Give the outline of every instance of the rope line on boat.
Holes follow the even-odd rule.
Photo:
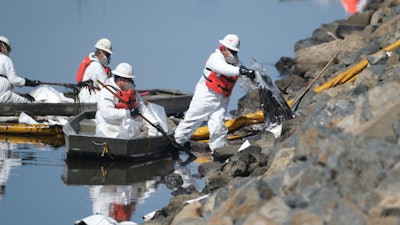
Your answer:
[[[107,177],[108,171],[103,168],[103,166],[101,166],[101,170],[102,182],[105,182],[105,178]]]
[[[98,146],[102,146],[102,150],[101,157],[104,157],[106,152],[111,159],[114,159],[110,153],[109,150],[107,143],[108,142],[98,143],[94,142],[96,141],[92,141],[93,144]]]
[[[113,158],[109,152],[109,151],[108,147],[107,142],[103,142],[102,144],[103,148],[103,150],[101,155],[103,158],[106,152],[112,160]]]

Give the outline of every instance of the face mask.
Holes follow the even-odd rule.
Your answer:
[[[6,47],[3,43],[2,46],[4,49],[4,53],[2,50],[1,54],[2,53],[7,56],[9,56],[9,52],[7,46]]]
[[[238,61],[238,56],[236,54],[234,55],[228,50],[227,49],[228,55],[225,59],[226,59],[226,62],[232,65],[237,65]]]
[[[110,62],[110,57],[107,57],[105,53],[104,55],[103,51],[102,53],[104,57],[105,58],[103,58],[99,60],[101,64],[105,66],[109,64]]]
[[[135,84],[133,83],[127,83],[123,86],[123,90],[126,90],[124,91],[129,90],[134,90],[135,88]]]
[[[110,62],[110,59],[105,57],[105,58],[100,59],[100,63],[105,66],[106,64],[107,66]]]

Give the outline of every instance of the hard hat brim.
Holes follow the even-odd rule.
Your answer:
[[[113,55],[113,52],[103,48],[95,46],[95,48],[105,51],[111,55],[112,53]]]
[[[123,74],[118,71],[114,70],[113,69],[112,74],[116,75],[120,77],[131,79],[135,78],[135,76],[133,75]]]
[[[219,40],[219,43],[224,46],[234,51],[238,52],[241,50],[239,49],[234,47],[230,47],[228,43],[223,40]]]

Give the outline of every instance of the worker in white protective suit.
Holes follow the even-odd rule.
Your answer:
[[[97,81],[98,80],[104,83],[107,82],[107,78],[111,78],[111,69],[106,65],[109,65],[111,59],[112,49],[112,44],[110,40],[106,38],[100,38],[96,43],[94,47],[96,48],[95,52],[92,52],[87,56],[83,59],[78,69],[76,76],[77,86],[79,90],[79,101],[86,103],[96,103],[96,95],[102,87]]]
[[[93,208],[92,210],[93,214],[100,214],[108,216],[114,219],[119,222],[132,220],[131,218],[136,209],[136,207],[140,200],[143,196],[146,189],[145,182],[138,182],[131,185],[100,185],[90,186],[90,196],[93,202]]]
[[[139,115],[145,109],[145,104],[139,92],[135,90],[135,85],[133,79],[135,77],[133,74],[133,69],[131,65],[127,63],[120,63],[112,73],[114,76],[113,82],[110,81],[106,88],[102,88],[98,95],[96,119],[96,135],[102,137],[119,138],[123,139],[143,137],[143,136],[147,135],[147,127],[143,120]],[[125,101],[121,101],[116,95],[120,96]]]
[[[30,80],[26,78],[21,78],[16,74],[12,60],[9,58],[9,54],[11,51],[11,46],[9,41],[5,36],[0,36],[0,97],[0,103],[27,103],[35,101],[35,100],[32,96],[28,94],[20,95],[12,92],[13,87],[18,87],[29,86],[34,87],[39,86],[41,82],[36,80]]]
[[[0,203],[3,198],[5,194],[7,181],[11,173],[12,168],[23,165],[22,164],[22,159],[17,154],[13,154],[12,150],[13,150],[17,149],[17,145],[13,143],[9,143],[5,142],[4,143],[0,143]]]
[[[125,224],[137,224],[130,221],[132,216],[134,213],[138,204],[143,204],[144,198],[148,197],[150,193],[154,192],[157,187],[157,182],[154,180],[146,180],[148,181],[137,182],[127,185],[96,185],[90,186],[90,197],[93,202],[93,215],[77,221],[74,223],[77,225],[105,225],[116,224],[120,225]]]
[[[188,110],[185,115],[184,119],[180,122],[175,131],[175,139],[179,144],[183,144],[186,148],[190,148],[189,141],[194,131],[208,118],[208,126],[210,134],[209,148],[213,151],[217,148],[222,147],[226,145],[227,133],[228,131],[224,123],[224,120],[228,106],[231,93],[236,82],[240,75],[244,75],[254,79],[255,75],[254,70],[250,70],[243,66],[238,66],[239,61],[237,54],[240,49],[240,41],[238,36],[234,34],[229,34],[219,41],[219,46],[209,57],[204,68],[203,73],[195,88],[194,95],[192,99]]]

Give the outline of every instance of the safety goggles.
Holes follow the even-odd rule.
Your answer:
[[[110,58],[111,54],[105,51],[101,51],[101,52],[108,60]]]
[[[8,54],[11,52],[11,48],[6,44],[2,42],[0,42],[2,46],[6,49],[7,52],[3,54],[9,55]]]
[[[134,83],[133,79],[129,78],[122,77],[118,76],[119,78],[120,79],[125,82],[127,83],[131,83],[134,84]]]
[[[234,56],[235,56],[239,53],[236,51],[232,50],[228,48],[225,48]]]

